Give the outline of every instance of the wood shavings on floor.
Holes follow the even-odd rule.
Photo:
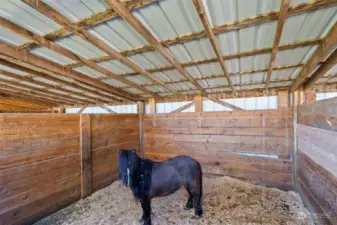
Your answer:
[[[278,189],[254,185],[235,179],[228,177],[222,177],[214,178],[204,177],[204,189],[203,206],[204,214],[202,218],[196,220],[191,218],[194,214],[194,209],[187,211],[183,209],[187,201],[187,193],[183,188],[174,194],[167,197],[154,199],[152,201],[152,221],[153,225],[184,224],[209,224],[213,225],[217,224],[236,225],[242,224],[257,225],[264,224],[310,225],[314,224],[307,209],[304,206],[298,193],[291,191],[285,192]],[[120,185],[119,180],[107,187],[96,192],[86,199],[77,202],[39,221],[34,225],[127,225],[138,225],[142,212],[140,204],[134,201],[130,190]]]

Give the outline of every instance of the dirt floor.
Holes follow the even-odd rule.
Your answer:
[[[183,189],[170,196],[152,200],[152,223],[155,225],[178,224],[212,224],[250,225],[265,224],[293,224],[314,225],[313,221],[310,219],[308,210],[304,207],[299,195],[293,191],[285,192],[277,189],[258,186],[227,177],[222,177],[214,178],[204,177],[204,198],[203,202],[204,216],[198,220],[192,219],[194,210],[186,211],[183,209],[187,200],[187,192]],[[133,225],[138,225],[142,213],[140,204],[134,201],[130,190],[120,185],[119,181],[115,181],[112,185],[97,192],[88,198],[80,201],[38,222],[34,225],[124,225],[128,224]]]

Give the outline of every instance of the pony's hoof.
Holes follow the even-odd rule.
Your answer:
[[[201,218],[203,216],[199,216],[195,215],[191,217],[192,219],[197,220]]]

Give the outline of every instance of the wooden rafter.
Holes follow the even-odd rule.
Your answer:
[[[112,102],[123,103],[119,99],[109,96],[97,91],[90,89],[84,87],[71,82],[66,81],[53,77],[49,76],[46,74],[39,72],[33,70],[13,63],[0,59],[0,64],[29,74],[30,77],[22,76],[17,75],[4,70],[0,70],[0,74],[4,75],[11,78],[28,82],[42,86],[51,88],[75,95],[80,97],[94,100],[96,102],[108,102],[108,103]],[[61,87],[62,86],[51,85],[46,83],[31,79],[32,76],[40,77],[44,79],[64,85],[70,87],[94,94],[102,98],[96,98],[90,95],[69,90]]]
[[[47,88],[54,89],[60,91],[77,96],[83,97],[83,96],[88,98],[89,97],[89,99],[81,99],[81,101],[85,101],[86,103],[99,102],[104,103],[108,103],[108,101],[103,101],[99,99],[95,100],[96,101],[90,100],[91,98],[91,96],[87,96],[75,91],[73,91],[60,87],[56,85],[52,85],[36,80],[34,80],[28,77],[16,75],[16,74],[6,71],[0,69],[0,74],[10,78],[15,79],[16,82],[18,82],[22,81],[37,85]]]
[[[241,108],[232,104],[226,102],[222,100],[210,97],[211,98],[207,98],[214,102],[228,108],[235,110],[245,110]]]
[[[243,71],[235,73],[229,73],[230,76],[236,76],[248,74],[262,73],[268,71],[268,68],[264,68],[264,69],[253,70],[247,71]],[[303,66],[303,64],[296,64],[292,65],[285,65],[274,67],[273,70],[282,70],[296,68]],[[200,78],[194,78],[198,81],[206,80],[207,79],[224,78],[224,75],[222,74],[213,74],[215,75],[210,75],[204,76]],[[183,79],[185,80],[169,81],[165,82],[165,84],[177,84],[185,82],[189,82],[188,81],[187,79]],[[156,84],[150,83],[146,84],[142,84],[141,86],[151,86]],[[123,87],[121,88],[125,88],[127,87]],[[234,86],[236,86],[235,84]]]
[[[129,10],[126,5],[117,0],[109,0],[108,2],[118,15],[119,15],[136,31],[158,52],[172,65],[196,87],[199,91],[203,92],[203,89],[199,83],[185,70],[182,66],[164,47],[151,33],[143,24],[139,22],[137,18],[130,12],[130,8]]]
[[[308,77],[321,61],[325,59],[332,50],[333,48],[337,43],[337,24],[336,22],[332,28],[331,28],[329,32],[323,40],[322,42],[316,51],[308,61],[304,67],[303,67],[301,72],[294,82],[293,83],[290,89],[291,93],[292,92],[296,91],[297,88],[301,86],[304,80]]]
[[[177,109],[172,111],[171,113],[170,111],[170,115],[172,113],[176,113],[181,112],[193,106],[194,104],[194,102],[189,102],[191,103],[188,103],[184,105],[181,107],[177,108]]]
[[[306,91],[312,87],[315,83],[318,80],[322,77],[332,68],[336,65],[337,65],[337,49],[335,49],[333,53],[329,55],[328,59],[326,59],[324,63],[320,66],[310,78],[305,82],[303,86],[303,90]]]
[[[109,8],[99,13],[94,13],[94,14],[75,23],[76,27],[81,27],[86,29],[112,19],[118,16],[113,9]],[[72,31],[68,30],[63,27],[62,28],[47,34],[43,36],[45,38],[52,41],[55,40],[68,36],[72,34]],[[156,1],[157,0],[141,0],[143,1],[135,0],[131,0],[124,3],[127,4],[129,8],[134,9],[150,4]],[[35,42],[31,42],[24,44],[18,48],[25,50],[30,50],[38,46]]]
[[[80,114],[87,108],[87,106],[83,106],[83,107],[79,109],[77,113]]]
[[[219,34],[224,32],[228,32],[239,29],[276,20],[278,19],[279,11],[273,11],[264,14],[253,17],[242,19],[218,26],[213,29],[214,34]],[[291,6],[288,11],[289,16],[297,15],[303,13],[332,6],[337,4],[337,0],[315,0],[308,2]],[[75,24],[78,27],[88,28],[89,27],[106,21],[118,15],[111,8],[99,13],[95,14]],[[189,41],[206,37],[206,31],[202,31],[196,33],[188,34],[184,36],[166,40],[160,42],[165,47]],[[44,36],[47,40],[56,40],[71,34],[71,31],[64,28],[59,29]],[[136,49],[120,52],[124,56],[130,56],[130,55],[143,53],[154,50],[153,46],[147,45]],[[144,5],[153,3],[156,0],[145,0],[141,1],[129,1],[125,3],[130,10],[134,9]],[[112,57],[109,56],[97,58],[92,61],[97,62],[107,61],[113,59]],[[24,44],[19,48],[28,49],[37,46],[31,44]]]
[[[75,25],[67,18],[42,1],[40,0],[23,0],[23,2],[34,8],[38,11],[62,26],[67,30],[72,31],[78,35],[82,38],[100,49],[105,52],[114,59],[118,60],[132,69],[136,71],[162,86],[166,89],[176,94],[178,93],[174,90],[165,86],[162,81],[152,74],[149,73],[144,69],[129,59],[120,54],[119,52],[113,49],[103,41],[97,38],[91,34],[85,29],[81,27],[78,27]],[[89,63],[88,59],[86,63]]]
[[[16,24],[15,24],[8,20],[0,17],[0,26],[10,30],[15,33],[29,39],[34,41],[47,48],[75,61],[80,61],[85,65],[97,71],[117,80],[130,86],[131,87],[136,88],[142,91],[147,94],[154,96],[156,96],[154,93],[145,88],[143,88],[136,84],[130,81],[103,67],[79,55],[73,53],[69,50],[64,48],[59,45],[52,42],[43,37],[36,35],[28,30]]]
[[[69,96],[62,94],[49,91],[45,89],[37,88],[33,87],[20,83],[19,83],[16,81],[0,78],[0,83],[7,84],[16,87],[18,87],[26,89],[30,91],[33,91],[37,93],[41,93],[47,96],[50,96],[61,101],[65,101],[65,103],[70,102],[72,103],[70,104],[77,104],[96,103],[92,101],[87,102],[82,99],[81,99]]]
[[[228,74],[226,66],[221,54],[219,45],[213,32],[212,27],[207,16],[205,9],[201,0],[193,0],[193,2],[198,13],[201,21],[207,34],[209,40],[212,46],[214,52],[217,57],[217,59],[224,74],[227,80],[228,85],[232,90],[234,95],[235,93],[235,89],[233,85],[232,81]]]
[[[42,104],[43,102],[52,106],[55,106],[64,104],[64,102],[62,102],[55,100],[52,98],[46,97],[37,93],[26,90],[25,89],[17,88],[2,84],[0,84],[0,92],[9,94],[13,96],[17,96],[22,97],[26,99],[30,99],[40,101]]]
[[[50,61],[41,57],[35,55],[18,49],[14,47],[4,43],[0,43],[0,59],[2,59],[13,63],[18,64],[38,72],[46,73],[51,75],[55,74],[73,79],[95,87],[118,96],[122,98],[127,99],[133,101],[137,101],[135,96],[131,94],[113,87],[102,82],[96,79],[90,77],[84,74],[74,70],[72,70],[61,65]]]
[[[57,104],[50,102],[40,98],[23,94],[22,94],[19,92],[8,90],[0,89],[0,93],[2,94],[6,94],[15,99],[20,100],[27,101],[32,103],[44,105],[48,107],[52,107],[57,106]]]
[[[281,5],[278,21],[276,29],[273,43],[272,52],[270,58],[266,80],[265,88],[267,92],[268,90],[269,84],[271,77],[273,69],[273,65],[274,65],[277,53],[279,49],[279,45],[282,34],[283,29],[288,13],[289,7],[291,0],[282,0]]]

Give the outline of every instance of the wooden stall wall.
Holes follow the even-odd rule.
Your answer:
[[[337,97],[300,106],[298,110],[297,139],[297,174],[296,185],[304,201],[311,211],[319,224],[336,224],[337,218],[337,130]]]
[[[62,207],[79,199],[81,194],[80,182],[81,170],[79,148],[79,116],[66,114],[2,114],[0,117],[0,225],[24,224],[48,214]]]
[[[1,114],[0,119],[0,225],[28,224],[80,199],[89,195],[93,192],[108,185],[117,178],[117,151],[121,148],[133,148],[139,150],[139,115],[110,115],[46,114]]]
[[[98,114],[94,115],[91,115],[91,132],[92,164],[92,187],[93,191],[106,187],[118,178],[117,170],[118,170],[117,158],[118,150],[123,148],[130,149],[136,149],[138,153],[140,148],[139,133],[139,116],[135,114],[116,115],[110,114]]]
[[[292,110],[286,108],[277,110],[246,111],[189,113],[153,114],[144,116],[144,142],[145,156],[155,160],[164,160],[182,154],[192,156],[201,162],[205,173],[231,176],[247,180],[256,183],[277,186],[283,188],[289,188],[292,184],[292,164],[291,157],[293,153],[292,142]]]

